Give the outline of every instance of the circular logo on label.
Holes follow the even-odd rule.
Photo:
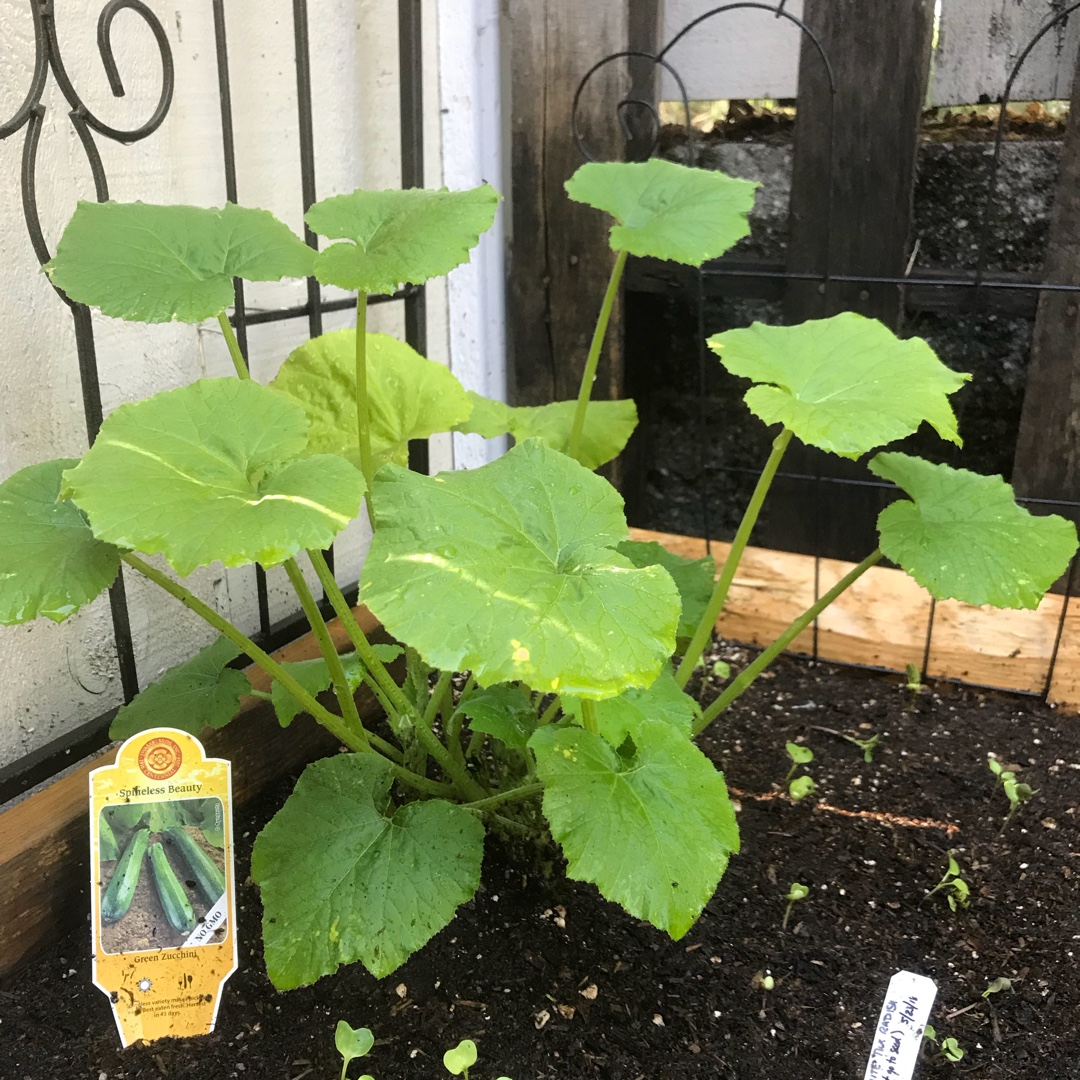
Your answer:
[[[153,780],[164,780],[174,775],[179,769],[182,762],[182,753],[178,744],[170,738],[161,736],[149,739],[139,752],[138,763],[143,774]]]

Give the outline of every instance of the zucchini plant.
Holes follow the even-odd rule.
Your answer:
[[[633,402],[590,403],[591,384],[628,254],[702,264],[744,237],[755,184],[656,160],[643,164],[585,164],[566,185],[570,197],[612,215],[611,245],[617,254],[576,400],[516,409],[466,392],[450,372],[390,337],[366,332],[367,297],[446,273],[461,263],[493,219],[498,196],[487,184],[471,191],[358,191],[314,204],[306,223],[331,243],[316,253],[265,210],[80,203],[45,271],[68,296],[118,318],[148,322],[218,320],[237,376],[203,380],[116,408],[86,455],[23,468],[0,486],[0,621],[63,620],[110,585],[121,566],[150,579],[217,630],[222,637],[119,710],[114,736],[165,723],[195,732],[229,722],[250,684],[228,665],[243,653],[272,677],[271,699],[283,726],[306,711],[351,751],[312,764],[255,844],[251,874],[262,889],[266,966],[279,989],[301,986],[354,961],[385,977],[445,925],[478,887],[486,831],[556,840],[572,875],[677,939],[698,917],[740,844],[735,814],[721,775],[693,740],[826,605],[886,555],[939,598],[1033,608],[1076,549],[1075,528],[1059,517],[1033,517],[1017,506],[1006,483],[895,452],[877,452],[869,467],[906,494],[880,515],[881,544],[736,677],[704,712],[683,688],[708,642],[773,477],[792,438],[856,459],[930,424],[945,440],[960,442],[949,398],[968,378],[945,367],[922,340],[900,341],[880,324],[849,313],[795,327],[754,326],[709,340],[727,370],[751,380],[746,405],[778,434],[722,572],[629,539],[620,495],[593,470],[619,453],[637,421]],[[356,328],[321,335],[289,354],[268,386],[253,382],[227,316],[232,280],[308,276],[356,293]],[[197,566],[283,566],[321,647],[321,660],[280,664],[182,582]],[[401,645],[376,646],[363,634],[322,553],[360,510],[363,500],[374,532],[359,595]],[[407,441],[447,430],[515,437],[505,457],[470,471],[425,477],[405,469]],[[352,644],[339,656],[300,567],[309,562]],[[365,684],[385,709],[386,725],[365,725],[353,699]],[[332,686],[339,709],[327,709],[316,696]],[[404,652],[403,679],[387,666]]]

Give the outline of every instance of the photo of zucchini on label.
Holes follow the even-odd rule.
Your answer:
[[[121,746],[115,762],[90,774],[94,983],[109,995],[123,1044],[163,1037],[205,1034],[213,1029],[222,985],[236,967],[230,768],[228,761],[207,758],[199,741],[176,729],[155,729],[135,735]]]

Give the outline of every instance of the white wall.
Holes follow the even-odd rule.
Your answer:
[[[768,98],[796,96],[801,31],[790,22],[760,10],[737,10],[706,20],[675,46],[668,58],[686,83],[689,99]],[[1003,92],[1010,69],[1030,39],[1053,14],[1067,6],[1063,0],[942,0],[940,27],[929,100],[936,105],[976,103],[983,94],[995,101]],[[1014,87],[1011,100],[1069,99],[1080,36],[1080,11],[1063,27],[1052,30],[1032,53]],[[714,0],[666,0],[663,39],[666,43],[696,16],[720,5]],[[663,100],[678,100],[680,95],[673,77],[665,73],[662,89]],[[802,0],[791,0],[785,10],[801,18]],[[884,4],[888,0],[866,0]]]
[[[69,316],[38,269],[24,226],[18,186],[22,132],[0,144],[0,479],[33,462],[84,452],[86,440],[74,337]],[[311,0],[310,28],[317,193],[319,197],[364,187],[399,187],[397,5],[386,0]],[[113,199],[222,205],[225,195],[211,7],[205,0],[148,0],[171,40],[176,67],[176,93],[170,114],[157,134],[131,147],[99,140]],[[0,766],[121,702],[108,602],[103,596],[60,626],[43,621],[0,629]],[[291,0],[228,0],[227,9],[240,202],[270,209],[299,232],[302,223]],[[104,410],[201,377],[232,373],[216,324],[141,327],[94,315]],[[156,44],[139,17],[124,10],[114,22],[114,48],[128,96],[112,98],[95,45],[100,0],[65,0],[57,20],[61,49],[74,84],[95,113],[116,126],[137,126],[157,101],[160,75]],[[449,362],[479,391],[499,393],[501,375],[500,296],[483,292],[501,280],[501,243],[497,236],[471,286],[468,313],[454,313],[444,281],[429,288],[428,354]],[[94,197],[90,174],[61,96],[50,80],[39,166],[38,199],[50,248],[80,197]],[[209,641],[213,633],[167,596],[127,576],[140,682],[144,684]],[[471,98],[439,82],[439,36],[456,34],[455,13],[470,7],[464,0],[424,0],[426,184],[443,183],[441,92],[453,92],[452,115],[466,128]],[[32,26],[23,0],[0,0],[0,119],[13,115],[29,86],[33,56]],[[250,633],[257,628],[253,570],[212,566],[191,576],[191,588]],[[250,353],[254,377],[267,381],[289,350],[306,338],[306,319],[250,328]],[[471,156],[499,152],[481,133],[481,122],[466,140],[455,139],[446,171],[452,186],[476,173]],[[362,522],[350,528],[336,547],[339,579],[355,580],[369,538]],[[304,303],[304,283],[266,283],[247,287],[249,308]],[[279,570],[270,574],[272,618],[281,618],[296,608]],[[369,328],[403,334],[401,304],[373,308]],[[448,439],[433,454],[434,467],[450,467],[454,452]],[[350,323],[347,312],[325,317],[326,330]],[[459,75],[471,73],[471,62],[455,53]]]

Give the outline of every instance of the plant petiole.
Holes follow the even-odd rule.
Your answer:
[[[348,684],[343,665],[326,623],[295,559],[291,558],[285,561],[284,568],[308,620],[330,673],[335,693],[344,718],[355,730],[365,746],[370,747],[370,741],[357,709],[353,693]]]
[[[676,675],[677,684],[684,689],[711,638],[717,620],[722,610],[739,564],[773,479],[793,434],[789,429],[784,428],[774,441],[772,451],[758,480],[708,604],[683,658]]]
[[[730,683],[724,691],[705,711],[693,729],[693,734],[697,735],[750,686],[758,674],[762,671],[840,595],[863,574],[883,558],[883,554],[878,548],[850,571],[814,604],[792,622],[786,630]]]
[[[127,551],[121,555],[123,561],[163,589],[215,628],[279,683],[321,724],[350,749],[363,752],[375,752],[366,741],[361,741],[342,719],[325,708],[271,657],[231,623],[184,587],[133,553]]]
[[[251,378],[249,370],[232,326],[225,312],[221,311],[217,316],[218,321],[223,333],[237,376],[242,379],[246,380]]]
[[[593,735],[599,735],[599,728],[596,713],[596,707],[595,702],[589,699],[582,699],[582,717],[583,725],[586,731]]]
[[[414,716],[415,712],[401,689],[391,676],[373,649],[367,637],[357,622],[321,551],[308,550],[308,555],[326,595],[355,649],[362,664],[369,671],[396,713],[409,717]]]
[[[596,375],[600,354],[627,258],[628,252],[624,250],[619,252],[613,266],[601,308],[598,316],[582,376],[577,403],[566,454],[576,459],[584,429],[587,409]]]
[[[543,784],[538,782],[506,790],[473,802],[462,804],[465,809],[484,811],[510,801],[516,801],[528,798],[543,791]]]

